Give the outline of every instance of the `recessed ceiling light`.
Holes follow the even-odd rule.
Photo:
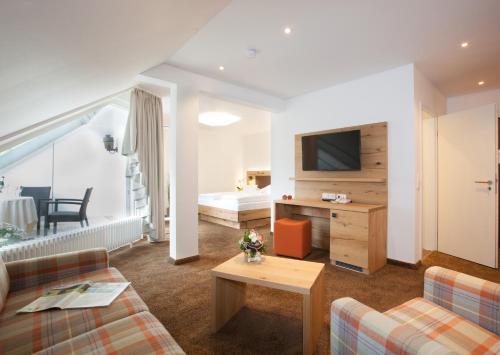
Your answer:
[[[484,85],[486,83],[483,81],[479,81],[478,84],[480,86]]]
[[[225,67],[223,66],[219,66],[219,70],[222,71],[224,71]]]
[[[226,126],[237,122],[242,119],[238,116],[230,114],[223,112],[211,111],[209,112],[204,112],[199,115],[199,122],[206,125],[211,126]]]
[[[463,42],[462,44],[461,42],[461,47],[464,48],[468,47],[469,43],[467,42]]]
[[[288,35],[291,34],[292,30],[290,27],[286,27],[284,30],[284,33]]]

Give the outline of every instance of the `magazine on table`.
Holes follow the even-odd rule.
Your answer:
[[[116,297],[118,297],[128,286],[131,282],[89,282],[84,282],[53,288],[31,303],[17,311],[17,313],[25,313],[36,312],[51,309],[66,309],[83,308],[102,307],[110,305]]]

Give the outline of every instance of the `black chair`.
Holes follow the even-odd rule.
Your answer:
[[[81,227],[85,227],[83,221],[89,226],[88,220],[86,212],[87,208],[93,188],[87,188],[83,199],[71,199],[59,198],[52,201],[46,201],[47,206],[50,205],[54,205],[54,209],[51,213],[48,208],[45,218],[45,223],[44,227],[45,229],[45,234],[49,228],[50,223],[54,223],[53,231],[54,235],[57,231],[57,222],[80,222]],[[59,211],[59,205],[80,205],[79,211]]]
[[[38,221],[37,222],[37,235],[40,230],[40,221],[42,216],[46,216],[47,212],[47,206],[46,201],[49,201],[50,197],[51,188],[50,186],[36,187],[31,187],[21,186],[21,190],[20,195],[23,197],[32,197],[35,203],[37,214]]]

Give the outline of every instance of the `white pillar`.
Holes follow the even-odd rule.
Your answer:
[[[177,264],[198,258],[198,124],[199,102],[198,92],[194,89],[184,85],[176,85],[171,88],[171,114],[169,128],[170,189],[171,196],[170,235],[170,261]]]

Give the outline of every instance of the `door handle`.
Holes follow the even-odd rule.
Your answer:
[[[493,181],[492,180],[488,180],[486,181],[474,181],[474,183],[479,184],[485,184],[492,185],[493,183]]]

